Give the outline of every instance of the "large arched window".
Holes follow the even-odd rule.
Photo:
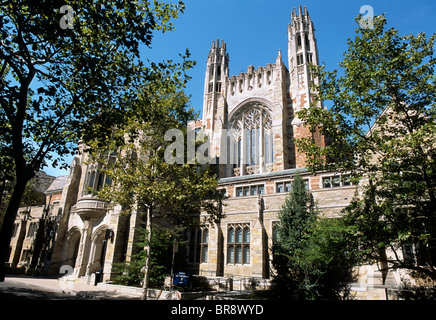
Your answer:
[[[272,167],[271,165],[274,161],[273,143],[272,120],[270,113],[262,108],[256,106],[239,113],[231,122],[232,137],[233,139],[232,145],[237,155],[237,162],[234,166],[234,175],[243,175],[270,171]]]

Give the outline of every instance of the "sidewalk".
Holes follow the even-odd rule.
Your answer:
[[[45,278],[25,276],[9,275],[11,276],[6,276],[5,281],[11,283],[17,283],[24,284],[47,289],[51,291],[65,293],[77,296],[85,299],[96,300],[140,300],[140,295],[123,293],[108,289],[104,284],[100,284],[97,286],[85,284],[80,282],[60,280],[61,279]]]

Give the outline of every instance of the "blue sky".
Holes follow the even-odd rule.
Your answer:
[[[213,40],[220,39],[226,42],[230,60],[230,75],[236,75],[242,72],[246,72],[249,65],[257,67],[275,62],[279,49],[282,51],[283,61],[287,66],[287,30],[292,9],[299,6],[306,6],[314,24],[320,60],[330,70],[336,69],[347,47],[347,39],[354,37],[356,25],[355,18],[359,13],[360,8],[365,5],[373,6],[375,16],[385,12],[389,26],[399,30],[400,34],[417,34],[422,31],[429,35],[435,33],[436,0],[380,0],[371,2],[364,0],[305,0],[185,0],[186,12],[174,21],[175,30],[163,34],[157,33],[153,40],[151,49],[142,50],[143,58],[156,62],[167,59],[178,60],[180,54],[188,48],[197,64],[189,73],[192,78],[185,91],[191,96],[191,105],[198,111],[202,110],[204,78],[207,56]],[[45,167],[47,174],[57,175],[65,174],[67,172]]]

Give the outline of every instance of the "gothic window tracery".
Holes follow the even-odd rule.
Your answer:
[[[237,154],[237,161],[234,172],[236,175],[240,174],[242,165],[246,165],[245,170],[243,174],[248,174],[257,173],[270,170],[271,165],[274,161],[273,143],[272,119],[269,112],[259,107],[253,107],[241,113],[231,122],[231,128],[233,131],[233,139],[235,154]]]

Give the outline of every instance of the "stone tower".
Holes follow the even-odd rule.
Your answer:
[[[318,53],[313,24],[306,8],[299,7],[298,12],[294,9],[291,15],[291,22],[288,29],[288,58],[289,70],[283,62],[280,49],[274,62],[261,67],[248,66],[248,70],[237,75],[229,76],[229,58],[225,42],[217,40],[213,42],[208,55],[205,77],[203,108],[203,116],[197,127],[202,127],[209,140],[209,154],[213,164],[219,164],[219,177],[242,176],[275,172],[288,169],[305,167],[306,157],[295,148],[293,139],[312,135],[320,144],[324,143],[324,138],[307,130],[296,114],[299,110],[310,106],[312,92],[309,87],[310,79],[310,64],[318,65]]]
[[[203,123],[208,134],[209,134],[215,130],[215,123],[214,119],[216,118],[218,109],[218,100],[224,95],[224,91],[229,75],[229,56],[226,52],[226,44],[221,39],[221,44],[217,38],[216,42],[213,41],[208,57],[205,78],[203,109]]]
[[[303,126],[302,122],[298,117],[297,112],[304,108],[308,108],[313,101],[310,86],[311,75],[310,70],[310,64],[317,65],[319,64],[318,52],[314,26],[306,7],[305,6],[303,11],[300,5],[297,15],[295,7],[291,14],[291,23],[288,28],[288,57],[290,77],[290,93],[292,101],[294,114],[292,123],[293,134],[294,138],[303,138],[312,135],[316,142],[321,145],[325,145],[325,138],[317,133],[310,133],[308,129]],[[306,160],[305,154],[301,153],[296,149],[295,152],[295,164],[296,168],[304,168]],[[322,102],[318,102],[318,107],[322,108]]]

